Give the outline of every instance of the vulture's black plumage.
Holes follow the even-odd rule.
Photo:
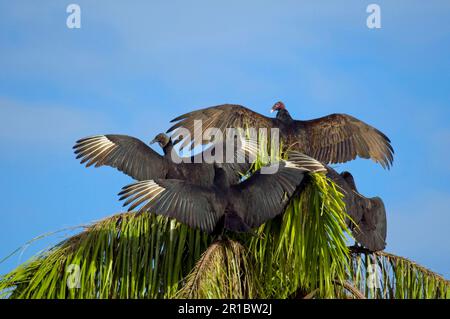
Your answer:
[[[343,190],[346,207],[347,212],[354,222],[347,220],[347,224],[351,230],[356,241],[370,251],[379,251],[384,249],[386,245],[387,226],[386,213],[384,204],[380,197],[367,198],[360,194],[357,190],[353,177],[349,172],[337,173],[334,169],[327,167],[328,172],[327,175],[330,178]]]
[[[206,108],[187,113],[171,120],[176,123],[167,132],[171,132],[174,137],[181,134],[181,129],[188,129],[192,138],[194,135],[194,120],[202,120],[202,133],[211,128],[218,128],[225,133],[225,128],[279,128],[281,137],[290,148],[308,155],[326,164],[335,163],[342,163],[354,159],[358,156],[362,158],[369,158],[387,168],[392,165],[394,152],[388,137],[375,128],[349,115],[343,114],[333,114],[312,120],[302,121],[293,119],[282,102],[278,102],[273,106],[272,111],[277,111],[276,118],[269,118],[240,105],[225,104]],[[183,136],[183,146],[187,146],[188,136]],[[199,144],[201,141],[195,141],[190,145]]]
[[[215,176],[213,185],[208,187],[197,185],[188,180],[170,179],[157,179],[138,182],[124,187],[122,191],[120,200],[126,200],[124,206],[129,205],[129,211],[139,207],[138,211],[150,211],[154,213],[171,217],[194,228],[199,228],[207,232],[212,232],[225,228],[233,231],[244,232],[260,225],[283,212],[291,196],[301,183],[306,172],[326,171],[323,165],[310,157],[293,151],[290,156],[288,161],[280,161],[278,169],[275,174],[263,174],[259,170],[244,181],[231,186],[226,173],[219,164],[214,164]]]
[[[178,158],[174,161],[176,153],[172,152],[174,144],[169,136],[161,133],[157,135],[151,143],[158,142],[163,149],[164,155],[162,156],[156,152],[139,139],[130,136],[113,134],[92,136],[77,141],[74,148],[77,159],[81,159],[82,164],[86,163],[86,167],[93,165],[96,167],[107,165],[113,167],[139,181],[154,179],[176,179],[187,180],[195,184],[206,186],[212,185],[214,180],[214,168],[213,164],[205,163],[203,159],[205,152],[195,155],[190,158]],[[239,150],[235,149],[234,155],[236,160],[232,163],[224,163],[222,168],[225,170],[228,180],[233,184],[237,183],[241,178],[241,174],[246,173],[252,164],[245,158],[246,152],[244,155],[245,163],[238,163]],[[196,160],[195,157],[200,157],[200,160]]]

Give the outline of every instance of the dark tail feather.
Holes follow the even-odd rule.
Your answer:
[[[224,217],[224,228],[235,232],[248,233],[254,233],[250,227],[245,223],[241,217],[234,213],[226,213]]]

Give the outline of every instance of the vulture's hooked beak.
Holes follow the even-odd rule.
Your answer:
[[[272,108],[270,111],[270,113],[272,113],[276,110]]]
[[[152,140],[149,144],[150,145],[151,145],[157,142],[157,139],[156,138]]]

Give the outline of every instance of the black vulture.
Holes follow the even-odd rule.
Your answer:
[[[326,167],[328,171],[327,176],[333,180],[342,190],[344,195],[344,201],[346,205],[346,211],[353,221],[347,220],[347,224],[351,231],[356,241],[370,251],[378,251],[383,250],[386,246],[387,224],[385,207],[383,202],[380,197],[366,198],[358,192],[352,175],[348,172],[344,172],[340,174],[330,167]]]
[[[139,181],[162,179],[178,179],[185,180],[189,183],[207,187],[214,185],[215,171],[214,164],[200,163],[193,163],[194,159],[190,158],[191,164],[183,162],[179,164],[174,163],[171,157],[174,144],[178,141],[173,142],[167,135],[160,133],[149,144],[157,142],[164,151],[164,156],[159,155],[143,142],[133,137],[122,135],[98,135],[79,140],[74,147],[77,157],[88,167],[95,164],[95,167],[106,165],[114,167]],[[348,225],[351,229],[356,240],[367,249],[375,251],[384,249],[386,236],[386,213],[382,200],[378,198],[367,198],[358,193],[351,174],[347,172],[340,174],[327,165],[328,175],[344,192],[347,211],[358,227],[348,220]],[[247,157],[245,163],[223,163],[221,169],[226,172],[228,182],[235,185],[242,179],[242,174],[251,168]],[[254,147],[248,144],[245,150],[249,152],[254,152]],[[267,175],[266,179],[270,179],[271,175]],[[203,153],[196,155],[203,157]],[[300,183],[304,176],[301,175]]]
[[[369,158],[387,168],[392,165],[394,151],[387,136],[375,128],[349,115],[343,114],[334,114],[311,120],[304,121],[292,119],[283,102],[278,102],[272,107],[272,111],[277,111],[276,118],[269,118],[240,105],[226,104],[201,109],[179,116],[171,121],[176,123],[166,133],[171,133],[173,137],[179,136],[182,130],[187,129],[192,137],[194,135],[195,120],[202,120],[202,133],[211,128],[220,128],[224,133],[226,128],[276,128],[280,129],[280,137],[284,140],[285,144],[295,150],[310,156],[325,164],[340,163],[346,162],[354,159],[358,156],[362,158]],[[184,135],[182,144],[185,148],[189,143],[188,137]],[[191,147],[204,142],[202,141],[194,141]]]
[[[213,163],[204,163],[203,158],[205,152],[193,156],[189,158],[173,158],[178,155],[172,151],[174,143],[167,135],[160,133],[154,138],[150,144],[157,142],[163,149],[164,153],[163,157],[139,139],[130,136],[109,134],[92,136],[78,140],[73,148],[74,148],[77,159],[81,159],[81,164],[86,163],[86,167],[94,165],[97,167],[106,165],[113,167],[139,181],[154,179],[176,179],[187,180],[195,184],[206,186],[212,185],[214,180],[214,168]],[[244,152],[242,156],[244,163],[239,163],[238,159],[239,151],[237,145],[234,154],[234,161],[231,163],[224,163],[222,167],[225,171],[230,182],[234,184],[239,182],[243,174],[247,172],[251,165],[248,157],[248,153]],[[251,151],[251,145],[247,145],[246,151]],[[214,149],[208,153],[209,154],[214,154]],[[200,157],[199,160],[194,157]]]
[[[199,228],[204,231],[216,233],[222,230],[226,229],[238,232],[247,232],[283,212],[290,198],[299,186],[307,172],[325,172],[326,170],[321,163],[301,153],[291,152],[288,161],[280,161],[277,172],[270,174],[263,174],[260,169],[248,178],[235,185],[231,185],[226,173],[220,164],[214,164],[215,176],[213,185],[208,187],[197,185],[188,180],[172,179],[157,179],[138,182],[124,187],[119,194],[121,200],[126,200],[123,206],[130,205],[128,210],[133,210],[138,207],[138,212],[148,211],[173,218],[194,228]]]

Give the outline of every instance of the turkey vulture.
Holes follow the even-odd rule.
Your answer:
[[[347,220],[347,225],[351,230],[356,241],[370,251],[379,251],[384,249],[386,245],[387,225],[385,208],[383,202],[380,197],[368,198],[361,195],[357,190],[353,177],[349,172],[337,173],[334,169],[327,167],[328,172],[327,176],[333,180],[344,191],[344,201],[346,205],[346,211],[353,221]]]
[[[156,136],[150,144],[157,142],[163,148],[164,156],[160,155],[140,140],[131,136],[121,135],[100,135],[84,138],[77,141],[74,148],[77,159],[81,159],[81,164],[86,163],[86,167],[94,165],[97,167],[106,165],[113,167],[139,181],[155,179],[176,179],[187,180],[195,184],[205,186],[209,186],[213,184],[214,176],[214,165],[194,160],[198,155],[202,161],[205,152],[201,153],[190,158],[180,158],[174,163],[172,156],[176,156],[176,152],[172,154],[174,143],[166,134],[161,133]],[[239,182],[242,176],[241,174],[247,172],[251,165],[250,161],[246,157],[244,163],[238,163],[239,152],[236,148],[234,153],[235,159],[232,163],[224,163],[223,167],[230,182],[234,184]],[[251,151],[252,145],[246,144],[246,150]]]
[[[202,120],[202,134],[209,128],[219,128],[223,132],[228,128],[279,128],[281,137],[286,145],[295,150],[310,156],[325,164],[343,163],[354,159],[358,156],[362,158],[369,158],[389,169],[392,164],[394,151],[387,136],[375,128],[349,115],[343,114],[334,114],[311,120],[302,121],[292,119],[283,102],[276,102],[271,111],[277,111],[276,118],[269,118],[240,105],[227,104],[210,107],[190,112],[175,118],[170,122],[177,122],[166,133],[171,133],[173,137],[179,136],[182,130],[187,129],[191,136],[195,136],[194,131],[194,120]],[[183,146],[189,144],[187,136],[182,136]],[[191,147],[204,142],[195,140]]]
[[[247,232],[283,212],[291,196],[301,183],[306,172],[326,172],[324,165],[311,158],[298,152],[292,152],[288,161],[280,161],[278,171],[273,174],[263,174],[258,170],[250,177],[236,185],[231,185],[226,173],[220,164],[214,164],[215,174],[213,186],[203,186],[197,185],[188,180],[172,179],[157,179],[138,182],[124,187],[119,194],[121,200],[125,200],[124,206],[130,205],[129,211],[139,207],[138,212],[148,211],[173,218],[194,228],[198,228],[209,233],[227,229],[238,232]]]

